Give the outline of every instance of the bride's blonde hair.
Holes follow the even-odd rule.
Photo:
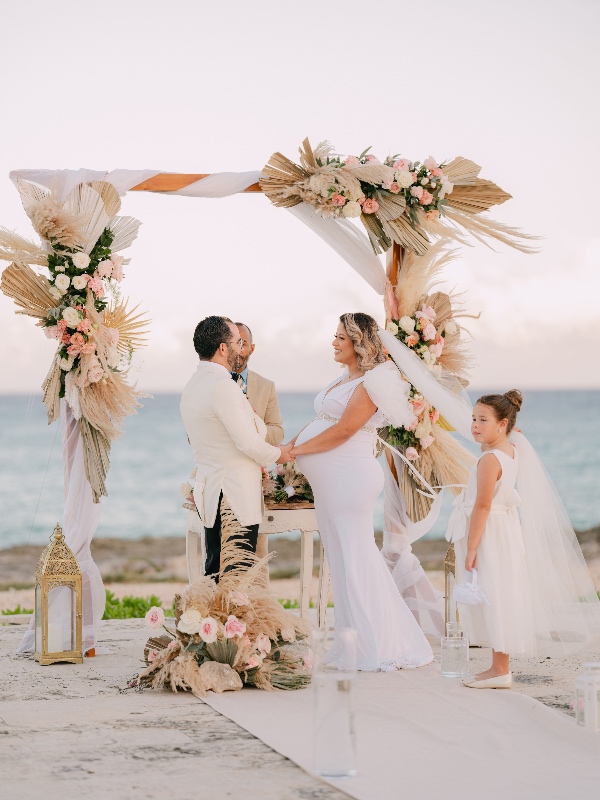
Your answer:
[[[360,370],[367,371],[372,369],[379,364],[384,363],[387,359],[379,335],[377,322],[369,315],[359,312],[354,314],[350,313],[342,314],[339,319],[343,325],[348,336],[353,343],[357,358],[357,366]]]

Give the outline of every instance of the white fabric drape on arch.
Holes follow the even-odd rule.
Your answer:
[[[384,509],[384,540],[383,553],[401,592],[417,617],[430,619],[434,628],[439,631],[437,613],[434,609],[440,595],[430,583],[411,549],[411,539],[408,532],[404,500],[397,484],[388,477]],[[290,213],[316,233],[335,251],[383,298],[386,288],[386,276],[382,262],[373,252],[366,235],[348,220],[322,219],[306,203],[289,209]],[[70,548],[87,563],[89,546],[99,521],[100,505],[94,505],[87,481],[75,472],[79,464],[77,459],[71,461],[73,469],[67,473],[68,453],[64,443],[65,469],[65,536]],[[77,170],[17,170],[10,173],[12,181],[20,178],[32,181],[54,190],[60,200],[64,200],[77,183],[103,180],[113,184],[121,196],[133,187],[162,172],[158,170],[123,170],[103,171],[81,169]],[[407,377],[436,407],[440,412],[460,433],[469,436],[464,420],[466,408],[452,392],[436,381],[408,348],[404,348],[414,360],[407,359]],[[192,197],[222,198],[242,192],[261,178],[260,170],[238,173],[215,173],[182,189],[162,194]],[[98,585],[102,586],[102,580],[89,554],[90,591],[87,603],[100,596]],[[383,340],[400,369],[405,370],[394,353],[403,346],[391,335],[381,330]],[[437,502],[427,520],[412,528],[421,536],[429,530],[439,507]],[[81,447],[78,426],[69,441],[73,448]],[[21,652],[33,650],[29,631],[20,648]],[[68,430],[70,421],[68,407],[63,403],[63,426]],[[422,387],[428,377],[429,386],[436,389],[436,401]],[[88,636],[86,648],[95,646],[95,636]],[[84,610],[87,620],[95,619],[96,613]],[[80,527],[70,529],[67,520]],[[87,551],[78,537],[87,541]],[[80,466],[83,475],[83,461]]]

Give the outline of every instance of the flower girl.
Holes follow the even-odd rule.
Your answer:
[[[492,664],[489,669],[463,682],[470,688],[512,688],[509,655],[562,655],[581,648],[600,632],[600,604],[577,540],[558,495],[539,458],[526,438],[513,428],[523,400],[520,392],[514,390],[501,395],[487,395],[479,398],[473,409],[471,433],[483,451],[470,475],[467,488],[456,498],[446,537],[455,544],[457,582],[463,582],[466,572],[476,571],[484,602],[477,605],[458,604],[461,620],[472,642],[488,642],[492,648]]]

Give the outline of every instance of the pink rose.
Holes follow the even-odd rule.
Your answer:
[[[408,347],[414,347],[419,341],[419,335],[416,333],[411,333],[413,334],[409,335],[405,342]]]
[[[59,325],[49,326],[44,328],[44,333],[47,339],[62,339],[62,332],[58,326]]]
[[[442,336],[438,336],[434,344],[430,345],[429,349],[431,353],[438,357],[442,355],[444,344],[444,340]]]
[[[432,323],[428,323],[422,331],[423,337],[426,341],[434,340],[436,338],[437,334],[435,327]]]
[[[262,659],[257,655],[252,655],[248,660],[246,665],[247,669],[253,669],[262,666]]]
[[[374,199],[366,199],[362,205],[362,209],[365,214],[369,214],[376,213],[379,208],[379,203]]]
[[[428,191],[424,190],[419,201],[423,206],[428,205],[433,201],[433,195]]]
[[[344,206],[347,202],[346,198],[342,195],[338,193],[334,193],[331,198],[331,201],[334,206]]]
[[[157,629],[163,626],[165,618],[164,614],[164,610],[160,607],[153,606],[146,614],[145,617],[146,625],[151,628]]]
[[[360,164],[361,162],[356,156],[350,155],[345,158],[345,164],[348,166],[355,166]]]
[[[207,643],[213,643],[217,640],[218,626],[217,620],[208,617],[203,619],[202,618],[199,634],[202,640]]]
[[[104,372],[101,365],[99,363],[92,366],[89,370],[87,376],[87,380],[91,383],[96,383],[100,381],[104,376]]]
[[[426,219],[438,219],[440,218],[440,214],[439,210],[436,209],[432,209],[426,212]]]
[[[395,182],[392,182],[389,188],[390,192],[396,194],[400,192],[401,188],[398,183],[394,181]]]
[[[77,332],[71,336],[71,344],[80,347],[84,345],[85,344],[85,340],[82,334]]]
[[[441,177],[443,174],[442,170],[438,167],[435,167],[429,170],[432,176],[437,177]]]
[[[425,405],[423,400],[419,399],[415,399],[408,401],[411,403],[414,414],[418,416],[423,412]]]
[[[366,162],[375,165],[380,165],[382,162],[376,157],[372,155],[370,155],[366,157]]]
[[[396,161],[393,165],[394,170],[409,171],[409,162],[406,158],[401,158]]]
[[[424,191],[422,186],[412,186],[410,190],[410,194],[420,200],[422,196]]]
[[[67,348],[67,352],[70,357],[76,357],[80,354],[81,350],[80,346],[76,345],[71,345]]]
[[[69,334],[65,332],[64,331],[61,338],[61,342],[64,344],[69,344],[70,342],[70,338],[71,338]]]
[[[391,185],[393,181],[393,175],[382,180],[382,188],[389,190]]]
[[[237,619],[234,615],[229,615],[225,624],[224,633],[226,638],[242,637],[246,631],[246,624]]]
[[[278,465],[276,468],[276,474],[279,476],[283,476],[284,474],[284,466],[282,465]]]
[[[110,259],[113,265],[118,267],[122,267],[123,266],[124,258],[122,255],[116,254],[111,254]]]
[[[95,346],[93,342],[88,342],[81,347],[81,354],[84,355],[93,355],[95,352]]]
[[[440,417],[440,414],[438,410],[434,408],[432,408],[429,413],[431,423],[433,424],[437,423]]]
[[[104,260],[98,264],[96,271],[94,275],[101,278],[106,278],[110,277],[113,269],[113,264],[111,260]]]
[[[405,452],[406,457],[411,461],[416,461],[419,457],[418,451],[413,447],[408,447]]]
[[[86,334],[89,334],[91,330],[92,325],[89,319],[85,319],[81,321],[81,322],[77,327],[77,331],[79,331]]]
[[[248,596],[244,593],[236,590],[231,592],[229,596],[230,602],[237,606],[244,606],[249,604],[249,600]]]
[[[262,653],[266,654],[271,651],[271,642],[268,636],[264,634],[262,634],[257,637],[256,642],[256,649]]]
[[[426,435],[426,436],[420,439],[420,444],[422,448],[423,449],[427,449],[435,440],[433,436],[431,435]]]
[[[424,166],[430,171],[434,169],[438,168],[438,164],[436,160],[430,155],[424,162]]]
[[[97,278],[91,278],[88,282],[88,288],[98,297],[104,297],[104,289],[101,280]]]
[[[122,264],[115,264],[112,271],[112,279],[118,282],[121,282],[123,278],[123,269]],[[123,257],[118,256],[119,259]],[[111,258],[112,260],[112,255]]]
[[[60,319],[57,324],[57,327],[63,332],[65,331],[67,327],[67,323],[65,319]]]

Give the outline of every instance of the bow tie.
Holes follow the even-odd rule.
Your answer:
[[[231,372],[231,376],[233,380],[237,383],[241,377],[241,373]]]

